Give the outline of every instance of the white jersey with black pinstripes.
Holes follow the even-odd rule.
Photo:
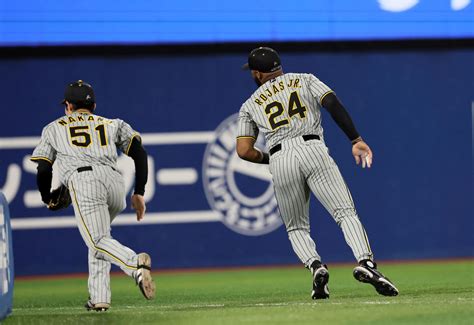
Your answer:
[[[43,130],[40,142],[32,154],[31,160],[46,160],[52,163],[55,162],[55,167],[62,183],[66,184],[69,177],[78,167],[89,166],[109,166],[116,169],[117,149],[127,154],[132,138],[139,135],[130,125],[119,119],[108,119],[97,115],[84,113],[74,112],[73,114],[59,118],[46,126]]]
[[[103,303],[110,304],[111,299],[110,282],[110,269],[111,263],[117,265],[128,275],[134,277],[137,266],[138,256],[134,251],[112,238],[110,226],[113,220],[126,207],[124,184],[121,176],[116,167],[117,149],[127,154],[133,138],[140,135],[121,119],[109,119],[89,113],[75,112],[73,114],[59,118],[46,126],[43,130],[40,142],[34,150],[31,161],[45,160],[53,164],[59,175],[60,181],[69,188],[76,218],[81,236],[89,249],[89,279],[88,283],[90,299],[92,304]]]
[[[302,262],[309,268],[315,260],[321,261],[314,242],[310,235],[309,210],[310,190],[315,195],[341,228],[347,243],[351,248],[355,257],[359,261],[372,258],[372,254],[365,231],[357,215],[351,195],[336,164],[330,155],[324,143],[321,122],[321,110],[323,98],[333,91],[312,74],[287,73],[268,81],[258,88],[242,106],[239,115],[238,138],[245,137],[256,138],[261,131],[264,135],[269,149],[280,143],[281,148],[270,157],[270,171],[273,177],[275,193],[281,216],[285,224],[293,249]],[[305,141],[302,135],[318,135],[320,140],[314,139]]]
[[[242,106],[239,115],[238,137],[257,137],[259,131],[263,133],[269,148],[285,139],[308,134],[314,134],[323,137],[323,129],[321,125],[321,102],[325,95],[333,91],[312,74],[294,73],[287,73],[268,81],[258,88]]]

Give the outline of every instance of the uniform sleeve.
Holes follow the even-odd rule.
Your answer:
[[[40,143],[36,147],[33,152],[32,156],[29,160],[36,161],[43,160],[53,164],[56,158],[56,151],[51,144],[50,139],[50,131],[48,127],[45,127],[42,132]]]
[[[250,137],[256,139],[257,139],[259,132],[258,126],[252,118],[249,112],[244,109],[244,107],[242,107],[239,113],[238,122],[237,138],[241,138]]]
[[[321,104],[324,97],[328,94],[334,92],[328,86],[312,74],[308,74],[308,84],[310,92],[318,101],[320,105]]]
[[[140,138],[140,134],[136,131],[127,123],[122,120],[118,119],[117,122],[118,122],[118,126],[116,139],[115,143],[117,147],[118,148],[124,153],[128,155],[128,154],[133,138],[137,137]]]

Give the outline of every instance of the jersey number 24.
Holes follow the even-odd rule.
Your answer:
[[[285,118],[278,121],[275,120],[283,114],[284,110],[283,104],[277,101],[268,104],[265,108],[265,112],[267,115],[272,131],[282,126],[289,124],[289,120]],[[302,105],[297,91],[295,91],[290,94],[289,98],[288,109],[288,117],[291,118],[297,114],[300,118],[306,118],[306,107]]]

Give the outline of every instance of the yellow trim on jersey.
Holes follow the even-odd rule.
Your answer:
[[[322,102],[325,96],[329,94],[334,92],[333,90],[329,90],[320,97],[320,103],[322,106]]]
[[[54,164],[52,163],[54,162],[49,159],[45,157],[31,157],[30,160],[32,161],[43,160],[49,162],[50,164]]]
[[[131,146],[132,142],[135,137],[139,136],[139,133],[134,133],[136,134],[133,134],[130,140],[129,144],[125,153],[127,156],[129,151],[129,150]]]
[[[237,139],[248,138],[257,139],[253,136],[237,136]]]
[[[134,270],[138,270],[136,266],[131,266],[127,264],[111,253],[95,245],[95,243],[87,227],[81,212],[80,209],[76,194],[72,181],[71,182],[71,187],[73,191],[74,195],[74,200],[76,204],[82,223],[82,224],[88,235],[91,243],[94,248],[99,251],[111,257],[115,260],[122,264],[126,267]]]

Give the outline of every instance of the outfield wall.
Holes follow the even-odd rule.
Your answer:
[[[137,224],[129,207],[117,220],[112,235],[138,251],[150,251],[156,267],[167,268],[298,263],[281,223],[276,216],[268,171],[250,168],[231,155],[234,121],[231,117],[255,88],[247,73],[239,70],[247,55],[243,52],[204,54],[146,54],[133,55],[0,58],[2,125],[0,132],[0,187],[10,202],[13,229],[16,275],[81,272],[87,271],[87,251],[75,226],[72,208],[56,213],[50,212],[42,206],[35,186],[35,167],[28,159],[44,125],[63,113],[59,104],[65,83],[79,78],[90,82],[95,88],[99,115],[122,118],[142,132],[150,163],[150,176],[147,191],[148,211],[147,224]],[[332,52],[282,52],[285,72],[312,72],[335,90],[350,112],[359,130],[375,152],[374,167],[370,170],[358,169],[353,162],[348,141],[325,112],[323,121],[326,141],[350,187],[360,216],[367,229],[372,247],[378,259],[408,259],[474,256],[472,195],[473,155],[474,50],[470,49],[432,50],[387,50]],[[352,261],[352,256],[337,225],[314,199],[311,210],[312,231],[320,253],[326,261]],[[219,211],[215,206],[224,198],[210,188],[221,178],[225,191],[237,208],[238,214],[230,213],[227,206]],[[120,162],[128,188],[132,187],[132,161],[124,156]],[[216,148],[223,148],[219,162],[215,158]]]
[[[12,237],[8,204],[6,199],[0,190],[0,321],[7,317],[12,311],[14,280],[14,266],[12,244]]]

